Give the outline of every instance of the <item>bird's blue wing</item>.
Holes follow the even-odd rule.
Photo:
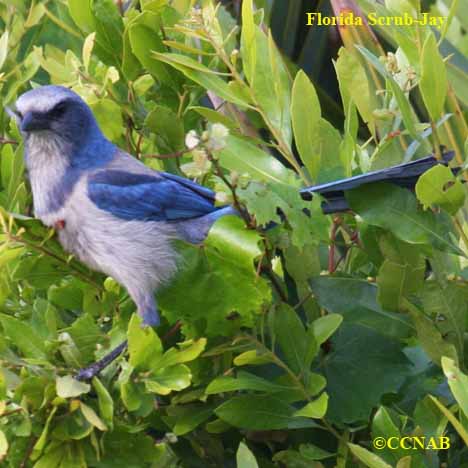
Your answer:
[[[88,185],[88,196],[96,206],[122,219],[132,220],[171,221],[194,219],[217,210],[219,208],[214,206],[215,196],[214,192],[191,181],[168,173],[160,172],[154,174],[138,174],[117,170],[100,171],[89,178]]]

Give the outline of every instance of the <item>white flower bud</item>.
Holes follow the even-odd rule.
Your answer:
[[[208,149],[213,151],[217,151],[222,149],[226,147],[226,140],[229,135],[229,129],[222,124],[218,123],[214,123],[211,127],[209,134],[209,139],[207,145]]]
[[[199,145],[200,141],[199,137],[196,131],[194,130],[190,130],[187,134],[185,140],[185,144],[188,149],[192,149]]]

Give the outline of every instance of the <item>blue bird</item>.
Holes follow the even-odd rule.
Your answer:
[[[136,305],[144,325],[157,326],[160,321],[154,294],[157,287],[171,278],[177,267],[177,253],[172,245],[174,240],[181,239],[194,244],[202,243],[212,225],[222,215],[237,214],[231,206],[216,207],[214,192],[187,179],[168,173],[154,171],[110,142],[102,133],[88,105],[73,91],[64,87],[49,85],[28,91],[17,98],[15,114],[25,142],[25,163],[29,176],[33,197],[34,213],[45,225],[55,227],[62,246],[91,268],[107,274],[124,286]],[[124,349],[124,343],[117,351]]]

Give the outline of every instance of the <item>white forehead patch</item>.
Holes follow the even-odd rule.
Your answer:
[[[78,95],[69,89],[59,86],[45,86],[28,91],[20,96],[16,102],[16,108],[23,116],[28,112],[46,112],[52,109],[57,104],[67,98],[78,98]]]

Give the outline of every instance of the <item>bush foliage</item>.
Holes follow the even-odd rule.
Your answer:
[[[466,466],[468,462],[468,379],[467,374],[468,238],[466,193],[463,170],[456,176],[442,165],[429,170],[418,181],[415,192],[390,185],[372,185],[346,194],[353,211],[328,217],[322,214],[318,197],[307,203],[299,195],[299,188],[409,161],[433,152],[440,158],[440,144],[455,152],[455,165],[464,166],[467,129],[464,110],[468,102],[466,19],[461,3],[441,0],[430,11],[450,18],[443,30],[389,26],[378,31],[387,54],[368,27],[340,28],[343,45],[333,63],[339,86],[343,124],[327,120],[333,100],[314,75],[314,83],[278,50],[268,25],[269,17],[285,7],[294,13],[299,2],[277,3],[244,1],[237,20],[235,10],[210,0],[145,0],[115,3],[111,0],[25,1],[0,1],[0,87],[3,104],[12,104],[21,91],[50,82],[71,87],[88,102],[107,137],[153,168],[178,173],[215,189],[220,204],[231,203],[242,210],[242,218],[228,217],[216,223],[203,247],[180,246],[182,268],[172,283],[157,293],[164,323],[155,330],[142,328],[127,294],[115,281],[89,270],[62,251],[53,234],[32,217],[31,196],[24,174],[21,137],[13,121],[1,113],[0,220],[0,460],[7,467],[240,467],[410,467]],[[371,443],[375,437],[438,436],[450,436],[450,449],[376,450]],[[90,383],[74,380],[75,371],[103,356],[128,336],[129,351]],[[381,3],[360,1],[363,12],[378,10],[379,15],[422,14],[418,0],[398,0]],[[310,60],[323,56],[324,47],[307,42]],[[330,1],[337,15],[345,2]],[[327,29],[313,28],[315,40]]]

